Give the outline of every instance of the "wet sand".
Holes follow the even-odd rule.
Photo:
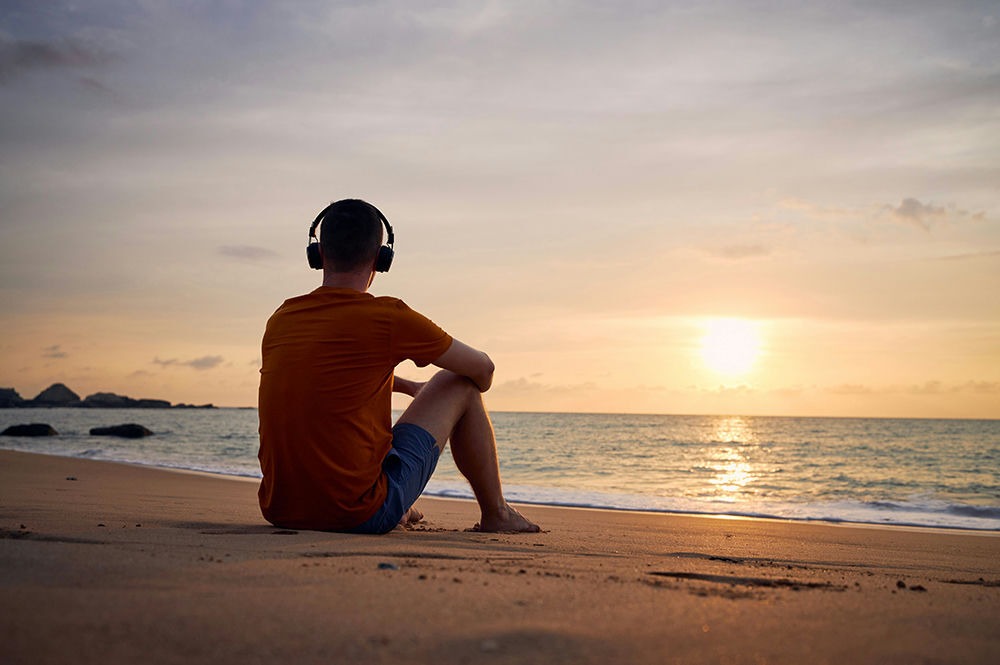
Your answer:
[[[800,523],[525,506],[519,508],[547,531],[541,534],[503,535],[466,532],[479,516],[472,502],[432,499],[417,502],[427,519],[416,528],[378,537],[276,529],[261,520],[256,503],[256,482],[101,462],[0,451],[0,608],[0,662],[7,663],[573,663],[1000,663],[1000,534]]]

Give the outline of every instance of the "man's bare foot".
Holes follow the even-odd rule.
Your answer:
[[[522,516],[516,509],[505,503],[504,507],[498,515],[488,515],[483,514],[481,522],[476,524],[472,529],[473,531],[503,533],[540,533],[540,527]]]
[[[399,521],[398,526],[405,527],[413,526],[423,520],[423,513],[411,506]]]

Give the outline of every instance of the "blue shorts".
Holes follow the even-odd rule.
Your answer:
[[[352,533],[383,534],[394,529],[425,488],[436,466],[440,452],[432,435],[421,427],[411,423],[401,423],[392,428],[393,438],[392,447],[382,463],[382,472],[386,476],[388,490],[386,500],[373,516],[359,526],[347,531]]]

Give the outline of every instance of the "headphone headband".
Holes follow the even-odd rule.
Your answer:
[[[375,266],[376,272],[388,272],[394,256],[394,233],[392,227],[382,212],[375,206],[365,201],[361,201],[373,211],[379,219],[386,230],[387,234],[386,244],[380,247],[376,259]],[[306,250],[309,265],[314,269],[322,269],[323,263],[318,240],[316,236],[316,230],[331,208],[342,201],[337,201],[331,203],[318,214],[310,226],[308,235],[309,241]]]

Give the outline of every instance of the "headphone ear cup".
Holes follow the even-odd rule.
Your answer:
[[[323,261],[320,249],[320,244],[317,242],[312,242],[307,245],[306,252],[308,263],[311,268],[319,270],[323,268]]]
[[[390,269],[394,256],[394,252],[393,248],[387,245],[383,245],[379,249],[376,261],[375,268],[377,272],[386,272]]]

